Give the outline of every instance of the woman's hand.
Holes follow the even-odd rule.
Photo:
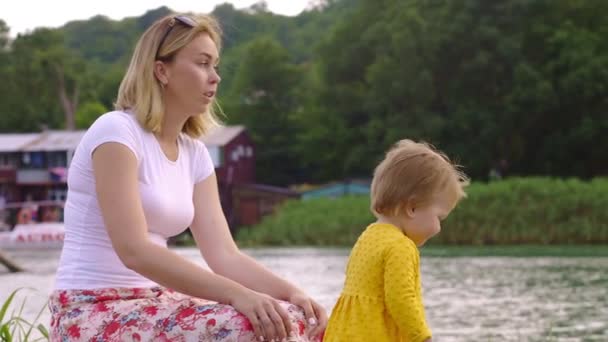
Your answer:
[[[309,326],[308,336],[313,339],[323,333],[326,327],[328,319],[325,309],[319,304],[313,300],[303,292],[296,292],[289,297],[289,302],[300,307],[304,310],[306,320]]]
[[[254,334],[259,341],[281,341],[287,338],[290,334],[292,330],[290,320],[286,311],[279,304],[277,300],[267,295],[249,289],[245,289],[232,296],[232,300],[230,303],[236,310],[248,318],[254,330]]]

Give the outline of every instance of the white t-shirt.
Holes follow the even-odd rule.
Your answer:
[[[64,214],[65,238],[56,278],[55,289],[86,289],[116,287],[151,287],[157,284],[124,266],[114,250],[104,224],[96,194],[92,162],[92,152],[100,145],[107,142],[118,142],[128,147],[136,156],[138,163],[139,192],[147,225],[149,238],[155,243],[165,247],[167,238],[179,234],[189,227],[194,217],[193,194],[194,185],[214,173],[214,166],[204,143],[181,133],[178,139],[179,154],[175,162],[167,158],[153,134],[144,130],[133,115],[127,112],[115,111],[104,114],[98,118],[88,130],[77,147],[68,172],[68,191]]]

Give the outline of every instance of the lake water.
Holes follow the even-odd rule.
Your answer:
[[[428,319],[435,341],[608,341],[608,257],[423,257],[421,262],[424,300]],[[345,249],[307,248],[267,248],[243,250],[269,268],[303,288],[330,311],[339,295],[344,279],[344,271],[349,251]],[[26,287],[34,288],[20,294],[18,303],[27,296],[24,317],[31,319],[45,305],[46,297],[52,288],[59,255],[59,251],[12,251],[8,254],[29,271],[10,275],[0,268],[0,304],[15,288]],[[203,265],[200,255],[194,248],[178,248],[177,252]],[[41,321],[48,325],[49,315],[45,310]]]

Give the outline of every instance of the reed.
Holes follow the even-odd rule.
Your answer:
[[[17,341],[21,342],[36,341],[49,341],[49,335],[46,328],[43,324],[37,323],[40,317],[46,308],[46,306],[41,309],[33,321],[31,322],[23,318],[23,310],[27,301],[24,299],[17,310],[13,306],[17,293],[25,289],[21,288],[13,291],[4,302],[0,308],[0,341],[5,342],[10,342]],[[33,337],[33,333],[39,332],[40,337]],[[11,313],[9,315],[9,308]]]

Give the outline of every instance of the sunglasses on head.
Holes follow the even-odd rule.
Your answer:
[[[155,59],[158,60],[159,58],[159,53],[162,46],[167,37],[175,25],[177,23],[181,23],[183,25],[191,28],[197,26],[197,22],[191,18],[186,16],[183,16],[179,15],[181,16],[176,16],[171,19],[168,24],[169,26],[165,33],[161,39],[156,52]]]

